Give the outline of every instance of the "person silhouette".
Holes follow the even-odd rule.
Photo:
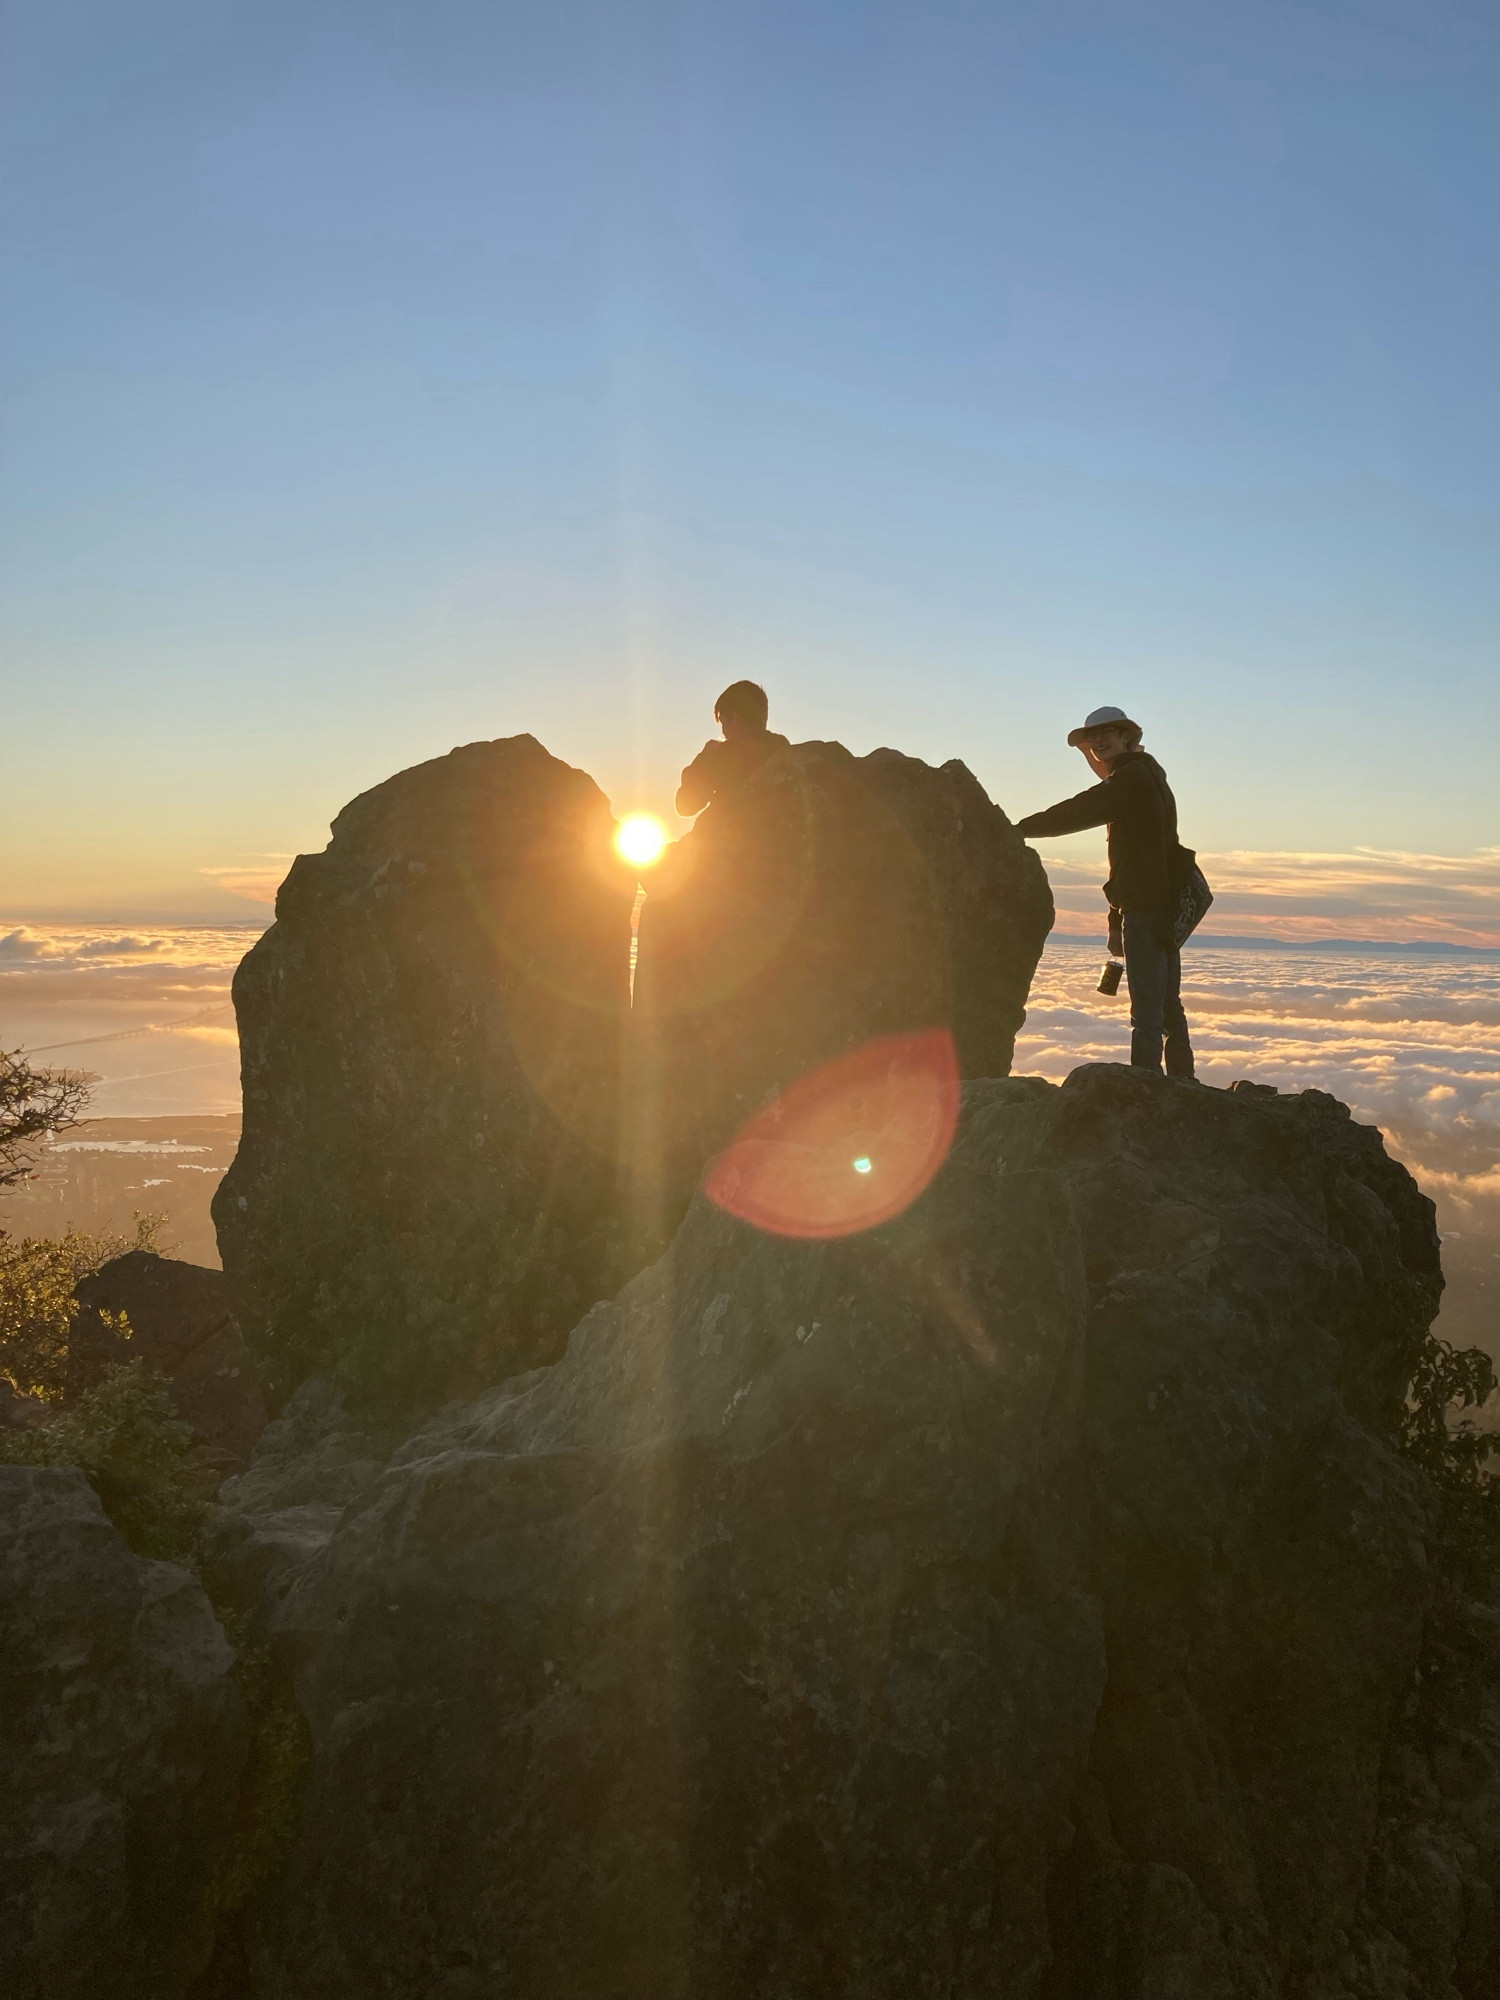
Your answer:
[[[1179,845],[1176,803],[1161,766],[1141,746],[1143,730],[1118,707],[1094,709],[1066,740],[1081,752],[1101,782],[1072,797],[1016,822],[1016,831],[1030,839],[1107,826],[1110,878],[1103,887],[1110,906],[1110,951],[1123,951],[1131,1005],[1131,1065],[1162,1072],[1164,1040],[1166,1074],[1188,1079],[1194,1075],[1194,1058],[1180,995],[1181,955],[1173,934],[1173,917],[1184,863],[1193,859]]]
[[[721,729],[721,739],[710,739],[683,772],[675,803],[676,813],[685,818],[699,814],[717,798],[743,784],[777,750],[789,747],[789,739],[767,728],[768,698],[763,687],[744,679],[725,689],[715,703],[714,716]]]

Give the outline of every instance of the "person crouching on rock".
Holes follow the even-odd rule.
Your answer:
[[[705,809],[712,801],[742,784],[777,750],[788,747],[788,738],[768,729],[768,698],[763,688],[748,680],[734,683],[717,698],[714,711],[723,739],[711,739],[683,771],[674,807],[680,817],[692,817]]]
[[[1107,826],[1110,878],[1103,888],[1110,905],[1110,950],[1119,951],[1121,933],[1131,1009],[1131,1065],[1162,1072],[1164,1039],[1166,1074],[1190,1079],[1194,1073],[1194,1059],[1180,993],[1181,957],[1173,936],[1176,867],[1179,851],[1176,803],[1160,764],[1141,747],[1143,731],[1120,708],[1098,707],[1066,739],[1080,750],[1101,783],[1016,823],[1018,832],[1029,839]]]

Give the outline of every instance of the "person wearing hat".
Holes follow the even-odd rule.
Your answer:
[[[1180,994],[1181,960],[1173,932],[1180,854],[1175,800],[1160,765],[1141,746],[1143,730],[1118,707],[1106,706],[1094,709],[1066,740],[1080,750],[1100,781],[1083,792],[1017,822],[1017,831],[1026,838],[1047,837],[1107,826],[1110,875],[1103,889],[1110,905],[1111,950],[1121,932],[1131,1008],[1131,1065],[1161,1072],[1177,1077],[1192,1078],[1194,1059]]]

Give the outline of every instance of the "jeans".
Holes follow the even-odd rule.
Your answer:
[[[1181,951],[1160,944],[1149,913],[1127,910],[1123,917],[1124,958],[1131,1005],[1131,1065],[1161,1072],[1163,1065],[1163,1040],[1165,1036],[1165,1070],[1170,1076],[1193,1077],[1194,1063],[1187,1022],[1180,998]]]

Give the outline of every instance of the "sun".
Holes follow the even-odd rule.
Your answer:
[[[668,842],[667,831],[660,820],[648,813],[631,813],[620,822],[615,838],[615,847],[622,859],[636,867],[650,867],[659,860]]]

